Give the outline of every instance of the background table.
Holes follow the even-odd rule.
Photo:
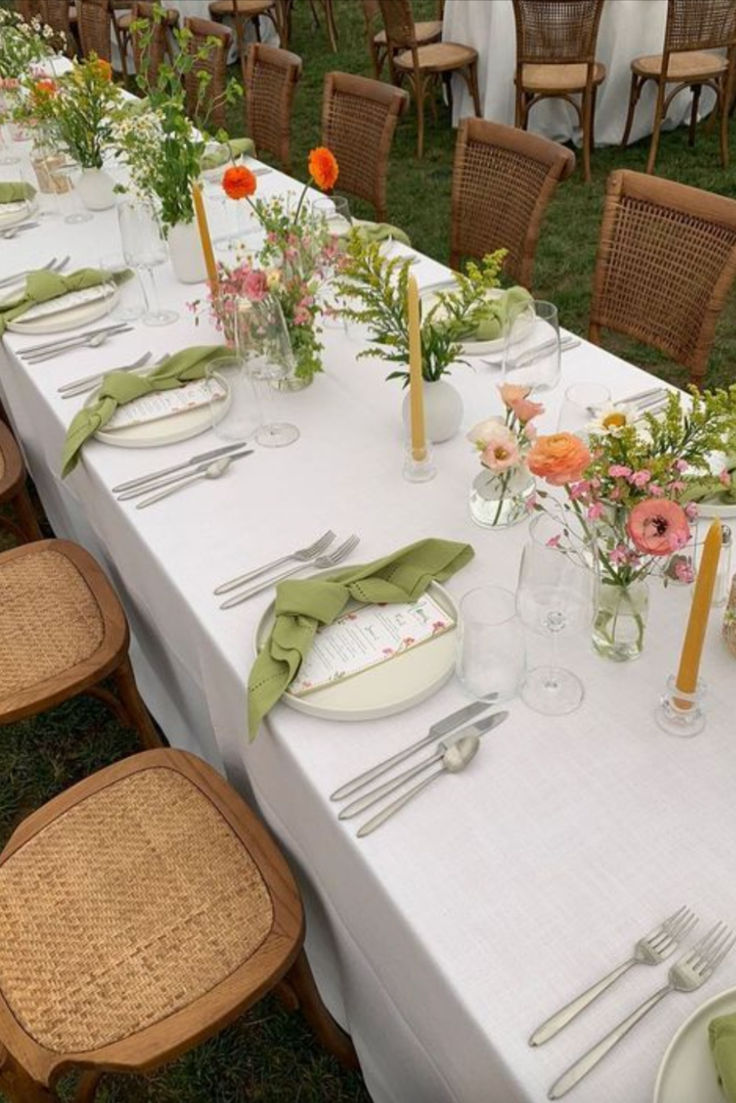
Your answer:
[[[420,486],[402,480],[401,387],[384,381],[386,365],[355,358],[363,343],[357,331],[326,330],[325,373],[305,392],[282,396],[282,416],[299,424],[302,438],[288,449],[258,449],[216,482],[206,482],[142,512],[111,497],[111,485],[215,446],[209,435],[164,449],[133,451],[89,443],[80,466],[63,484],[58,476],[62,439],[78,403],[61,401],[55,390],[61,383],[150,350],[156,355],[215,336],[207,323],[196,326],[184,303],[200,296],[202,288],[178,286],[166,267],[161,270],[162,299],[181,309],[180,323],[160,330],[139,326],[109,346],[26,368],[16,353],[29,340],[9,334],[0,347],[0,391],[24,444],[29,465],[56,533],[82,542],[100,559],[123,598],[134,633],[133,662],[145,698],[173,745],[196,749],[254,798],[300,874],[308,915],[308,950],[327,1003],[352,1034],[375,1103],[540,1103],[556,1074],[662,982],[662,971],[640,967],[570,1029],[538,1051],[525,1041],[542,1018],[629,953],[634,939],[685,902],[699,912],[702,930],[717,919],[736,922],[736,891],[730,842],[736,830],[733,664],[719,637],[717,615],[711,623],[702,672],[710,684],[707,731],[689,742],[666,737],[654,724],[653,707],[677,656],[689,599],[686,587],[654,588],[645,657],[623,667],[597,658],[586,639],[560,649],[585,682],[586,698],[577,714],[547,720],[514,700],[508,722],[486,738],[479,756],[463,775],[447,777],[370,838],[360,841],[326,796],[343,781],[425,733],[427,725],[466,702],[454,679],[429,701],[402,715],[371,723],[343,724],[312,720],[279,705],[254,745],[245,739],[245,691],[255,628],[270,598],[266,594],[226,613],[211,592],[219,581],[312,539],[328,527],[362,536],[356,563],[430,534],[473,543],[476,559],[448,584],[455,596],[491,581],[514,589],[526,524],[500,533],[478,529],[470,521],[467,498],[478,461],[462,435],[436,449],[438,478]],[[574,1103],[649,1103],[658,1060],[675,1028],[705,998],[736,983],[736,956],[701,993],[671,996],[570,1096]],[[114,211],[81,226],[47,225],[3,245],[0,275],[70,251],[75,265],[96,262],[101,240],[111,249],[118,236]],[[651,377],[586,343],[563,356],[564,382],[551,396],[539,429],[553,430],[565,385],[575,380],[604,379],[616,397],[644,389]],[[465,427],[500,409],[491,372],[458,367],[451,377],[465,397]],[[437,281],[446,270],[425,258],[414,269],[421,284]],[[262,194],[296,186],[276,172],[258,179]],[[530,640],[532,659],[547,654],[545,641]]]
[[[601,17],[596,58],[606,66],[607,75],[598,92],[595,123],[596,144],[605,145],[619,144],[622,138],[628,104],[631,74],[630,64],[634,57],[662,52],[668,0],[606,0]],[[479,55],[479,78],[482,112],[485,118],[510,125],[514,124],[514,81],[516,58],[516,30],[511,0],[446,0],[442,40],[462,43],[475,48]],[[576,111],[568,104],[558,99],[544,101],[533,108],[530,115],[529,129],[558,141],[581,140]],[[638,103],[630,140],[635,141],[651,133],[656,95],[656,86],[648,81]],[[691,92],[684,91],[675,98],[666,118],[665,129],[677,126],[689,115]],[[473,114],[472,103],[462,82],[456,79],[453,86],[455,124],[462,117]],[[705,89],[701,100],[700,115],[704,116],[712,110],[715,98],[710,89]]]

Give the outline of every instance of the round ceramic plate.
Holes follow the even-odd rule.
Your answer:
[[[11,227],[28,219],[38,209],[38,200],[36,198],[29,200],[22,200],[15,202],[0,205],[0,230],[10,229]]]
[[[458,342],[463,352],[469,356],[478,356],[493,353],[503,353],[506,342],[505,336],[491,340],[482,341],[468,340]],[[515,327],[515,334],[514,343],[522,340],[533,327],[536,320],[530,316],[527,324],[520,324]],[[427,293],[421,296],[424,304],[424,311],[430,308],[434,300],[438,297],[438,293],[429,289]],[[492,299],[500,297],[503,293],[502,289],[490,289],[487,293],[487,298]],[[453,290],[449,287],[442,290]]]
[[[198,435],[210,429],[213,425],[209,404],[197,408],[146,422],[140,425],[130,426],[114,430],[99,430],[95,435],[95,439],[112,446],[130,448],[157,447],[186,440]],[[222,420],[230,408],[232,396],[228,383],[223,377],[217,376],[227,392],[220,405],[218,421]],[[84,406],[92,405],[97,399],[96,390],[85,401]]]
[[[719,1087],[708,1041],[708,1024],[715,1016],[736,1013],[736,989],[730,989],[715,996],[696,1009],[677,1031],[667,1048],[660,1064],[653,1097],[654,1103],[724,1103],[724,1097]]]
[[[355,721],[380,718],[398,713],[428,698],[450,678],[454,670],[457,626],[413,649],[398,655],[386,662],[339,682],[315,691],[304,697],[296,697],[286,692],[281,699],[288,706],[307,715],[330,720]],[[457,625],[458,610],[451,596],[440,584],[432,582],[426,591],[453,619]],[[256,629],[254,644],[257,653],[266,639],[274,623],[274,603],[270,602]]]
[[[100,297],[94,300],[67,309],[63,308],[64,299],[68,296],[61,296],[54,302],[59,304],[59,309],[48,315],[35,318],[27,318],[25,314],[7,324],[7,329],[18,334],[31,335],[44,335],[62,332],[82,326],[105,316],[114,308],[119,298],[119,291],[113,283],[99,285]]]

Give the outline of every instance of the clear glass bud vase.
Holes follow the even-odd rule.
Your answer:
[[[535,487],[534,479],[526,466],[522,464],[505,472],[495,473],[484,467],[479,472],[472,482],[469,501],[472,520],[481,527],[496,528],[508,527],[525,520],[528,516],[527,503],[534,493]]]
[[[595,650],[604,657],[617,661],[627,661],[638,658],[643,650],[648,611],[649,597],[648,584],[646,580],[635,581],[626,586],[608,583],[599,580],[595,589],[595,603],[592,640]]]

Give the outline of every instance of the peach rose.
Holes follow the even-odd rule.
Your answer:
[[[513,384],[503,384],[498,387],[503,403],[511,410],[521,423],[525,424],[545,411],[542,404],[530,401],[528,397],[531,392],[531,388]]]
[[[632,509],[627,522],[627,531],[637,550],[644,554],[655,556],[668,556],[686,545],[690,537],[690,530],[686,513],[679,504],[665,499],[650,498],[637,503]]]
[[[568,432],[536,437],[526,460],[530,471],[555,487],[580,480],[591,461],[591,455],[587,447],[580,438]]]

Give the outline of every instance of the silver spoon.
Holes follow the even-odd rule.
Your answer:
[[[36,221],[34,222],[27,222],[21,223],[0,232],[0,236],[4,239],[11,239],[20,233],[31,228],[37,227],[40,224]]]
[[[457,773],[463,770],[476,754],[480,746],[480,741],[477,735],[463,737],[449,747],[442,757],[440,768],[361,826],[357,832],[357,837],[364,837],[376,829],[435,780],[446,772]]]
[[[96,348],[104,344],[109,338],[131,330],[132,326],[120,326],[119,328],[106,330],[76,342],[71,342],[60,347],[33,355],[29,354],[22,358],[31,366],[60,356],[69,351],[76,351],[83,347]]]
[[[205,470],[180,481],[177,484],[148,497],[137,503],[136,508],[141,509],[160,500],[197,481],[205,479],[216,479],[222,476],[231,464],[231,457],[227,456],[219,459],[210,464]]]

